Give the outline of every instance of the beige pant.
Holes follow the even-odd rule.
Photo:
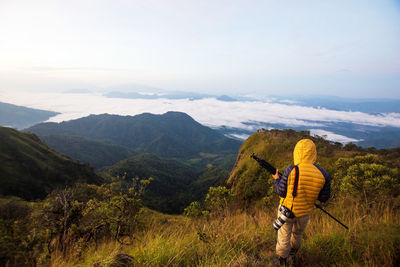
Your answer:
[[[307,216],[298,217],[291,219],[287,219],[287,220],[278,231],[277,243],[276,248],[276,253],[281,257],[286,259],[289,255],[290,251],[297,251],[300,247],[302,239],[302,236],[308,222],[310,215],[305,215]],[[278,210],[278,216],[281,214]]]

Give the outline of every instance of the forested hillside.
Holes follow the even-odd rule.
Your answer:
[[[199,157],[199,153],[212,153],[217,155],[236,154],[241,142],[227,137],[212,129],[204,126],[194,120],[185,113],[175,112],[168,112],[162,115],[157,115],[146,113],[134,116],[122,116],[105,114],[101,115],[93,115],[80,119],[59,123],[41,123],[25,130],[35,133],[40,137],[44,137],[48,135],[72,135],[102,141],[108,141],[131,149],[138,153],[151,153],[162,157],[194,159]]]
[[[103,172],[103,175],[114,177],[118,176],[137,177],[140,179],[145,179],[150,177],[153,179],[147,189],[144,199],[144,204],[153,209],[169,213],[177,213],[184,203],[188,204],[191,203],[181,197],[185,192],[190,184],[192,182],[197,179],[198,174],[195,169],[194,169],[189,166],[175,160],[162,159],[154,155],[148,154],[144,154],[122,161]]]
[[[81,164],[54,151],[45,144],[34,134],[23,133],[13,129],[4,127],[0,127],[0,195],[7,196],[11,195],[20,197],[27,200],[32,200],[45,197],[54,189],[72,185],[77,182],[98,183],[102,182],[102,178],[96,174],[88,165]]]
[[[41,140],[59,153],[88,164],[96,169],[108,166],[111,166],[124,159],[134,156],[135,154],[132,150],[114,143],[93,140],[82,137],[70,135],[45,135],[41,136]]]
[[[143,200],[144,205],[152,209],[166,213],[181,213],[186,206],[192,201],[197,200],[205,194],[210,186],[220,185],[225,181],[228,176],[228,171],[215,167],[207,169],[198,169],[185,163],[171,159],[163,159],[151,154],[143,154],[124,160],[103,171],[102,175],[109,178],[118,176],[137,177],[141,179],[153,178],[146,190]]]

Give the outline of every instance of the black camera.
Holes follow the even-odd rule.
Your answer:
[[[279,230],[284,223],[285,223],[288,218],[293,218],[295,217],[291,210],[286,207],[281,205],[279,209],[279,210],[281,213],[280,215],[272,225],[275,230]]]

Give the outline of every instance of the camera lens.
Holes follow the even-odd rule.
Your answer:
[[[281,206],[279,210],[281,213],[279,217],[274,221],[273,225],[272,225],[275,230],[279,230],[284,223],[285,223],[288,218],[289,217],[293,217],[292,213],[289,209],[284,206]]]
[[[287,218],[284,214],[281,214],[275,221],[273,224],[273,228],[276,230],[279,230],[284,223],[286,222]]]

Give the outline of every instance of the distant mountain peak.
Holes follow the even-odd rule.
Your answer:
[[[188,119],[194,121],[195,121],[191,116],[186,113],[182,112],[174,111],[169,111],[165,113],[161,115],[161,116],[169,118],[184,119]]]
[[[53,134],[64,135],[74,135],[90,139],[101,141],[108,141],[128,148],[140,153],[152,153],[164,157],[174,157],[181,158],[194,157],[198,156],[200,152],[224,154],[229,151],[229,153],[235,153],[240,146],[241,142],[224,136],[222,133],[200,124],[187,114],[182,112],[170,111],[160,115],[145,113],[133,116],[123,116],[106,114],[94,115],[58,124],[51,124],[45,123],[39,124],[27,129],[41,136],[45,136]]]

